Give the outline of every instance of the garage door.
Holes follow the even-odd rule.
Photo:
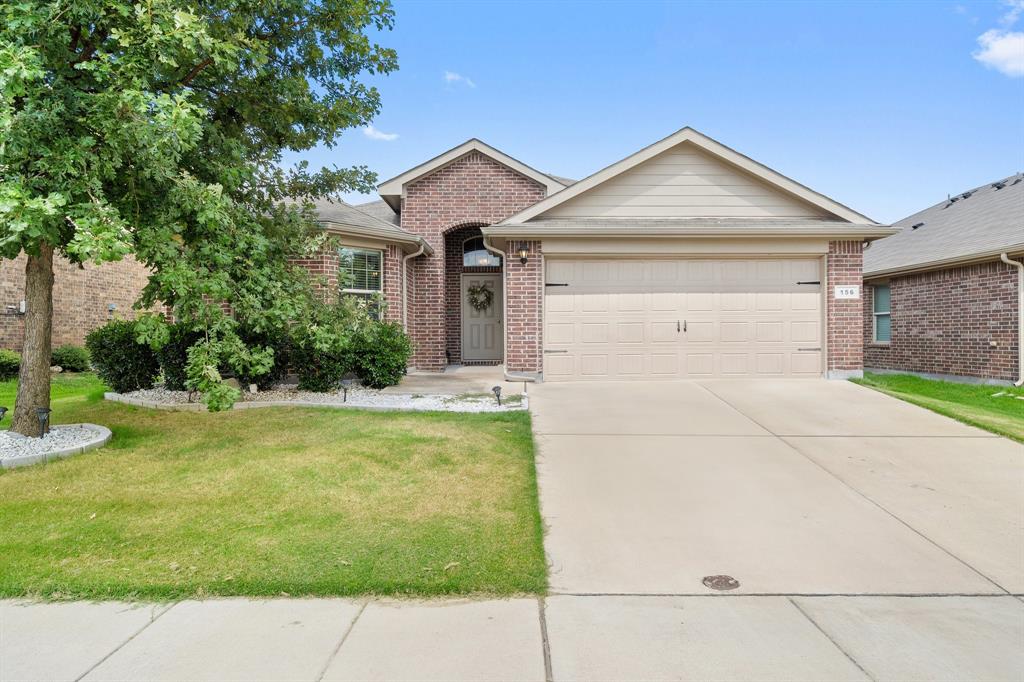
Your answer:
[[[672,378],[820,376],[822,371],[820,259],[629,260],[551,259],[546,264],[544,351],[544,380],[612,380]]]

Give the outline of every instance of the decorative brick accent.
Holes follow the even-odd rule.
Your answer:
[[[56,255],[54,261],[53,322],[53,347],[66,344],[83,345],[88,332],[103,324],[113,316],[122,319],[132,319],[136,315],[132,307],[148,281],[148,269],[130,256],[120,261],[96,265],[89,263],[80,266]],[[0,264],[0,347],[20,351],[24,334],[24,316],[14,313],[25,296],[25,270],[26,256],[22,254],[12,260],[3,260]],[[117,306],[113,312],[109,311],[110,304]]]
[[[865,365],[870,368],[1014,381],[1018,376],[1018,305],[1016,268],[999,261],[911,274],[890,279],[892,333],[890,344],[875,343],[873,339],[873,286],[865,285],[863,332],[865,347]]]
[[[423,178],[406,186],[401,217],[401,228],[423,237],[434,248],[434,255],[413,259],[409,325],[415,349],[413,363],[420,370],[443,371],[454,344],[449,345],[449,334],[462,335],[459,327],[451,328],[446,308],[459,300],[457,280],[455,286],[446,275],[446,234],[465,227],[493,224],[543,199],[546,193],[545,187],[478,152],[470,152]],[[454,287],[456,294],[448,295]]]
[[[507,351],[506,368],[508,372],[535,374],[541,372],[543,367],[543,328],[542,324],[544,285],[544,268],[541,241],[527,241],[510,244],[510,257],[506,265],[507,309],[506,314],[507,336]],[[517,253],[524,248],[528,251],[528,260],[525,265],[520,263]]]
[[[863,244],[859,241],[834,241],[829,243],[827,267],[827,304],[828,376],[842,378],[861,375],[863,371],[863,298],[836,300],[834,294],[836,286],[849,285],[862,286]]]

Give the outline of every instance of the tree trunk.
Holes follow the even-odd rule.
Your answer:
[[[27,255],[25,293],[27,311],[25,315],[24,339],[15,407],[11,430],[26,436],[40,436],[40,428],[36,408],[50,408],[52,305],[52,297],[54,280],[53,267],[53,247],[42,243],[39,256]]]

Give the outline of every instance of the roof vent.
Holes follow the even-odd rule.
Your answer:
[[[1006,186],[1005,182],[999,181],[1001,182],[996,182],[991,185],[991,187],[998,191]]]
[[[1021,182],[1023,178],[1019,175],[1018,175],[1015,180],[1010,184],[1015,185]]]
[[[973,191],[969,191],[963,193],[960,198],[963,199],[967,199],[971,197],[973,193]]]
[[[923,222],[918,222],[920,223],[913,224],[911,227],[912,230],[915,230],[921,227],[926,223]]]

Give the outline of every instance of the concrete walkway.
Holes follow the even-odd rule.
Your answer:
[[[28,604],[0,601],[0,680],[435,680],[439,681],[578,680],[1020,680],[1024,671],[1024,603],[1014,597],[738,597],[554,596],[541,600],[401,602],[328,599],[216,600],[159,605],[104,603]]]

